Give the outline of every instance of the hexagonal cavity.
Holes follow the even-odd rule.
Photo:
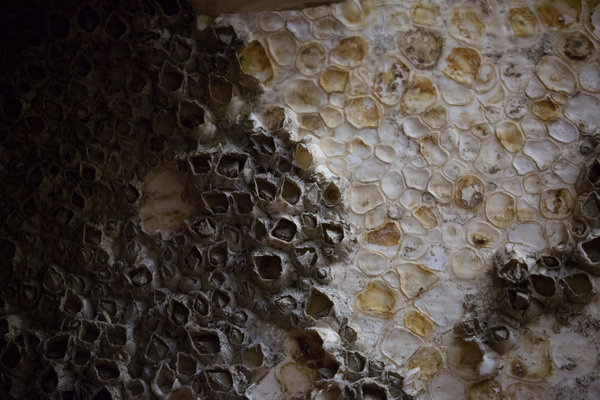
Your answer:
[[[465,392],[466,390],[465,385],[462,380],[446,371],[442,371],[441,373],[434,377],[431,383],[430,389],[433,399],[438,400],[452,400],[465,398]]]
[[[565,63],[557,57],[551,56],[544,56],[536,66],[535,69],[536,74],[542,83],[550,90],[560,92],[565,92],[570,94],[574,93],[577,88],[577,81],[575,75]]]
[[[479,93],[486,93],[490,91],[495,87],[498,80],[498,74],[494,65],[488,62],[487,62],[480,65],[479,73],[476,78],[474,85],[475,90]]]
[[[408,114],[419,114],[426,111],[434,105],[438,100],[438,90],[430,79],[421,75],[417,75],[412,82],[408,86],[402,97],[401,106],[403,111]]]
[[[581,87],[585,90],[589,92],[595,93],[600,92],[600,64],[596,63],[591,63],[583,66],[579,72],[579,80]]]
[[[471,134],[467,133],[462,133],[459,138],[458,150],[458,154],[463,160],[467,161],[471,161],[475,159],[478,155],[481,144],[479,140]]]
[[[171,91],[176,91],[182,86],[184,78],[183,74],[174,66],[169,63],[165,62],[162,66],[159,76],[159,85],[166,90]]]
[[[432,288],[439,280],[439,276],[433,272],[426,269],[422,265],[411,263],[401,263],[394,265],[394,267],[400,278],[400,288],[406,297],[410,299],[414,299]]]
[[[414,21],[420,24],[427,25],[432,25],[437,21],[440,16],[440,8],[438,5],[420,4],[416,4],[411,7],[411,15]]]
[[[570,143],[576,141],[579,137],[579,131],[572,123],[565,119],[561,118],[561,119],[555,121],[548,125],[548,131],[549,135],[558,141],[564,143]]]
[[[570,100],[565,113],[567,117],[571,121],[578,127],[581,132],[589,132],[589,133],[597,131],[600,127],[600,113],[596,112],[596,110],[600,109],[600,101],[596,97],[581,93],[580,93],[570,99]]]
[[[486,33],[486,25],[481,20],[476,11],[470,5],[460,5],[452,8],[451,15],[448,25],[448,32],[456,39],[476,46],[480,45]]]
[[[209,192],[206,192],[201,195],[203,201],[206,207],[211,213],[216,214],[223,214],[228,212],[229,206],[229,202],[228,198],[226,194],[218,191],[213,191]]]
[[[372,315],[379,318],[390,318],[392,314],[396,311],[397,305],[400,299],[395,291],[391,289],[381,280],[373,280],[356,296],[355,306],[358,310],[366,314]]]
[[[215,367],[203,369],[202,377],[205,384],[205,389],[208,393],[212,393],[215,395],[220,395],[225,394],[230,392],[234,389],[235,383],[234,378],[229,370],[225,368]]]
[[[294,80],[288,81],[283,89],[283,98],[288,106],[298,113],[312,113],[317,112],[319,108],[323,106],[326,102],[326,97],[319,87],[312,80],[302,79],[296,79]]]
[[[284,242],[291,242],[296,235],[297,231],[297,227],[296,223],[292,220],[287,218],[279,218],[270,232],[271,236]]]
[[[382,163],[382,162],[375,158],[371,158],[364,161],[356,167],[354,174],[358,181],[366,183],[380,181],[385,173],[386,168],[386,164]]]
[[[467,241],[474,246],[478,248],[490,248],[495,249],[499,245],[502,238],[502,235],[499,230],[493,227],[489,224],[485,222],[472,220],[467,224],[466,231]]]
[[[305,313],[311,317],[315,319],[319,319],[328,316],[332,311],[334,307],[334,303],[327,294],[313,287],[311,287],[305,306]]]
[[[272,63],[266,52],[265,48],[261,42],[257,40],[253,40],[245,45],[238,54],[238,57],[241,69],[245,73],[254,76],[264,83],[268,82],[273,78],[274,72]]]
[[[426,338],[431,336],[435,328],[434,324],[427,316],[416,309],[410,309],[404,313],[403,320],[404,326],[412,332],[417,335],[421,337]]]
[[[542,99],[534,101],[531,106],[531,110],[532,114],[542,121],[546,122],[555,120],[561,116],[562,112],[562,107],[557,103],[549,97],[547,97]]]
[[[396,160],[397,156],[397,152],[393,146],[379,144],[375,146],[375,157],[387,164],[391,163]]]
[[[307,147],[303,143],[299,143],[296,148],[294,155],[294,161],[300,168],[304,170],[308,170],[313,164],[314,160],[312,154]]]
[[[257,344],[250,347],[246,348],[242,354],[242,362],[246,367],[250,369],[254,369],[258,368],[263,365],[264,359],[264,353],[260,344]]]
[[[115,361],[101,358],[96,358],[93,363],[93,373],[97,376],[99,380],[104,382],[113,381],[119,378],[121,373],[118,365]]]
[[[376,184],[368,184],[366,185],[354,185],[351,189],[350,202],[350,206],[353,212],[357,214],[365,214],[380,205],[383,204],[384,200]]]
[[[516,7],[510,9],[508,15],[509,21],[516,36],[523,38],[529,37],[537,33],[537,21],[535,13],[528,7]]]
[[[450,266],[452,271],[457,278],[467,280],[472,280],[481,276],[486,269],[486,265],[477,251],[469,247],[463,247],[463,248],[453,251],[450,256]]]
[[[380,112],[379,107],[374,99],[369,96],[362,96],[360,97],[351,98],[347,100],[344,106],[344,111],[348,122],[357,128],[375,128],[379,126]]]
[[[464,47],[454,47],[446,58],[443,71],[445,75],[459,83],[468,85],[472,85],[479,73],[481,62],[481,58],[477,51]]]
[[[316,39],[320,40],[324,40],[328,39],[332,37],[338,37],[343,35],[343,25],[336,19],[330,16],[324,16],[326,17],[319,18],[312,23],[312,29],[313,35]]]
[[[370,24],[375,17],[375,1],[371,0],[361,1],[352,0],[354,1],[343,2],[334,6],[333,7],[333,14],[343,25],[352,30],[357,30],[365,27]]]
[[[421,137],[419,141],[420,148],[420,152],[430,165],[436,166],[440,166],[444,164],[448,158],[448,152],[443,149],[440,145],[438,133],[434,132]]]
[[[339,187],[334,182],[330,182],[326,184],[324,189],[322,190],[321,197],[326,206],[332,207],[339,203],[341,196],[341,192]]]
[[[342,111],[336,107],[330,105],[326,105],[318,112],[323,121],[325,125],[329,128],[335,128],[341,125],[345,120],[344,115]]]
[[[444,203],[448,203],[452,201],[454,191],[454,187],[452,182],[448,179],[440,172],[436,170],[433,173],[427,185],[427,189],[439,202]]]
[[[374,84],[373,93],[383,104],[392,106],[398,104],[410,77],[410,69],[403,61],[396,57],[392,56],[387,56],[379,59],[376,65],[376,72],[374,80]]]
[[[332,245],[336,245],[342,242],[345,236],[343,226],[340,224],[332,222],[324,222],[319,225],[320,232],[321,230],[321,235],[326,244]]]
[[[329,66],[321,75],[319,79],[320,84],[326,92],[331,93],[341,93],[345,91],[349,80],[349,71],[345,69],[334,66]]]
[[[522,332],[517,341],[517,346],[507,354],[507,371],[510,376],[521,379],[531,381],[544,381],[552,372],[552,368],[550,354],[550,341],[546,338],[526,328]]]
[[[559,188],[555,189],[548,189],[543,191],[540,196],[540,204],[539,209],[544,217],[552,219],[563,219],[570,215],[574,207],[575,198],[571,191],[566,188]]]
[[[282,277],[284,270],[284,266],[282,262],[281,257],[275,254],[257,254],[252,257],[253,260],[254,270],[261,282],[270,283],[275,281]]]
[[[495,129],[497,138],[507,151],[516,152],[520,150],[524,140],[521,130],[517,124],[511,121],[504,121],[497,124]]]
[[[299,48],[296,55],[296,67],[303,75],[312,76],[321,70],[325,64],[327,59],[327,54],[321,45],[317,43],[308,43]]]
[[[453,80],[444,76],[437,81],[438,87],[443,100],[449,105],[456,106],[473,107],[473,92],[469,89]],[[451,108],[450,112],[451,118],[456,121],[463,120],[462,124],[457,124],[460,128],[470,118],[462,112],[457,110],[462,110],[459,108]]]
[[[409,358],[419,349],[423,342],[420,338],[409,331],[399,327],[393,327],[384,332],[381,342],[381,351],[383,355],[400,367],[404,367]]]
[[[356,261],[359,267],[363,272],[369,276],[376,276],[382,274],[388,270],[388,266],[387,259],[381,254],[377,252],[369,251],[363,251],[358,254]]]
[[[444,283],[436,286],[422,294],[414,303],[415,306],[427,314],[435,323],[441,327],[447,327],[455,323],[462,314],[462,307],[463,297],[459,290],[448,284]]]
[[[369,51],[369,46],[366,40],[359,36],[352,36],[343,39],[331,50],[330,55],[331,61],[343,67],[356,67],[362,64],[364,60],[368,55]]]
[[[233,93],[233,84],[223,77],[215,74],[210,74],[209,79],[209,91],[212,99],[218,102],[224,104],[229,103],[232,97]]]
[[[533,159],[540,170],[547,170],[552,164],[552,162],[558,158],[560,153],[558,146],[548,139],[540,139],[536,140],[529,140],[524,144],[523,153]]]
[[[479,178],[473,175],[460,176],[456,182],[456,186],[454,198],[455,204],[461,208],[474,212],[479,208],[485,197],[485,186]]]
[[[205,120],[205,114],[204,109],[198,103],[194,102],[187,101],[182,99],[179,103],[178,117],[181,124],[185,127],[189,129],[193,129],[200,125],[204,124]]]
[[[581,5],[579,1],[565,0],[559,0],[555,1],[549,0],[536,0],[534,4],[540,18],[545,25],[551,28],[559,28],[559,29],[568,27],[575,22],[579,20],[581,9]]]
[[[282,183],[280,191],[280,195],[282,199],[290,205],[296,205],[301,198],[302,194],[302,190],[299,184],[294,180],[286,176],[282,181]]]
[[[422,191],[426,188],[429,180],[431,176],[429,169],[423,168],[418,168],[408,165],[403,169],[403,173],[407,186],[414,189]]]
[[[254,191],[260,200],[267,202],[272,202],[275,198],[278,191],[278,187],[267,177],[255,177],[254,180]]]
[[[266,40],[270,53],[276,63],[282,66],[287,66],[292,64],[296,55],[297,44],[293,35],[286,30],[274,33],[268,36]]]
[[[426,69],[433,68],[437,63],[441,55],[443,44],[443,36],[439,31],[428,28],[418,27],[410,30],[404,34],[399,36],[399,47],[408,60],[418,68]]]
[[[70,344],[70,335],[66,334],[62,335],[58,335],[46,340],[44,347],[44,353],[47,359],[60,359],[64,358],[66,354]]]
[[[593,284],[589,275],[585,273],[576,273],[563,277],[560,282],[569,301],[578,304],[584,304],[590,302],[596,295]]]
[[[380,185],[383,192],[387,197],[393,200],[399,197],[404,192],[405,188],[404,179],[401,173],[395,170],[391,170],[386,173],[380,181]]]
[[[300,126],[316,136],[320,137],[324,135],[327,131],[323,121],[319,114],[313,113],[303,114],[298,115],[298,121]]]
[[[387,222],[381,227],[375,230],[368,231],[365,235],[365,245],[367,248],[380,251],[387,255],[391,255],[395,253],[398,245],[402,239],[402,232],[395,222]]]
[[[260,28],[266,32],[274,32],[279,30],[283,28],[284,22],[280,14],[275,12],[265,12],[261,13],[258,19],[258,24]]]
[[[431,108],[427,111],[422,114],[421,117],[424,124],[431,128],[436,129],[441,129],[446,126],[447,122],[447,112],[445,107],[437,105]],[[413,137],[410,134],[406,132],[406,128],[403,124],[403,129],[406,135]],[[422,136],[426,132],[420,133],[422,134],[417,133],[417,137]],[[417,120],[419,119],[416,117],[408,117],[407,120],[410,118]],[[426,126],[424,130],[427,131]]]

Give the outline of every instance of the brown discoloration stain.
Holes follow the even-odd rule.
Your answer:
[[[375,281],[368,284],[368,285],[357,297],[356,304],[358,309],[365,313],[372,314],[379,317],[384,318],[390,317],[394,309],[396,302],[396,297],[393,291],[379,282]]]
[[[547,26],[555,28],[564,28],[569,26],[578,19],[581,11],[581,5],[580,0],[536,0],[535,5],[541,19]]]
[[[472,84],[478,74],[481,63],[481,58],[475,50],[463,47],[458,47],[453,49],[446,59],[447,65],[443,71],[446,75],[460,83],[467,84]]]
[[[532,112],[536,117],[545,122],[551,121],[556,119],[560,116],[561,112],[561,107],[556,103],[549,98],[544,99],[533,102],[531,109]]]
[[[397,246],[402,237],[402,234],[396,223],[392,222],[388,222],[382,227],[376,230],[371,231],[367,233],[366,238],[367,243],[382,246],[388,247]]]
[[[516,36],[525,38],[530,36],[537,32],[537,20],[534,12],[530,8],[526,7],[519,7],[510,9],[509,14],[509,20],[511,24]]]
[[[330,56],[333,61],[343,66],[350,67],[360,65],[368,53],[368,44],[362,37],[356,36],[352,36],[341,40],[338,44],[331,52]]]
[[[435,104],[438,99],[438,92],[432,81],[428,78],[424,76],[417,76],[412,84],[409,85],[402,98],[402,109],[409,114],[417,114],[425,111]]]
[[[485,192],[485,186],[481,180],[475,176],[471,175],[467,175],[459,178],[456,183],[455,202],[461,208],[473,211],[477,210],[483,201]]]
[[[511,374],[515,376],[515,377],[524,378],[527,374],[528,370],[526,366],[523,362],[521,358],[518,356],[511,362],[510,366],[511,370]]]
[[[442,52],[443,38],[439,32],[429,29],[418,27],[406,33],[401,39],[400,45],[403,49],[404,54],[417,67],[426,69],[434,67],[437,63]]]

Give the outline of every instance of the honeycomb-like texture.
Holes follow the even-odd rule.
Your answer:
[[[339,398],[405,398],[403,378],[376,358],[367,358],[355,348],[356,332],[347,326],[348,298],[329,290],[330,264],[344,262],[355,239],[343,217],[342,190],[331,174],[320,172],[304,145],[291,139],[285,111],[279,107],[263,109],[256,106],[259,84],[240,70],[237,55],[242,43],[233,29],[223,24],[201,30],[190,7],[174,0],[150,1],[16,4],[3,10],[2,86],[0,234],[0,397],[10,399],[214,399],[245,398],[261,379],[276,376],[288,398],[298,398],[313,390]]]
[[[353,314],[349,319],[368,355],[383,357],[405,375],[409,392],[422,399],[545,398],[553,394],[574,399],[597,398],[599,389],[597,281],[597,196],[594,188],[600,113],[598,52],[600,4],[591,0],[423,1],[347,0],[339,4],[292,12],[267,12],[227,17],[237,27],[248,32],[248,41],[239,53],[242,70],[260,79],[264,87],[263,104],[285,106],[295,117],[298,134],[319,163],[327,167],[346,187],[343,200],[359,242],[353,262],[336,268],[331,286],[353,297]],[[496,335],[513,334],[512,353],[493,341]],[[461,324],[472,321],[481,325],[477,333],[457,335]],[[557,257],[556,268],[544,265]],[[518,279],[496,274],[520,274]]]

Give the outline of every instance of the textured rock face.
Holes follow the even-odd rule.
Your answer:
[[[98,399],[147,398],[188,399],[496,399],[551,398],[594,399],[600,393],[598,284],[600,189],[597,46],[599,5],[592,1],[439,2],[354,0],[305,10],[228,15],[206,27],[188,4],[173,0],[38,4],[7,7],[2,18],[0,156],[0,391],[8,398]]]

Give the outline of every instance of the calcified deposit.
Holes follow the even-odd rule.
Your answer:
[[[8,399],[358,399],[600,399],[600,303],[597,296],[600,272],[600,170],[598,139],[600,124],[599,6],[596,0],[466,1],[351,1],[306,10],[226,15],[210,23],[178,0],[137,1],[15,5],[2,13],[0,161],[0,393]]]

